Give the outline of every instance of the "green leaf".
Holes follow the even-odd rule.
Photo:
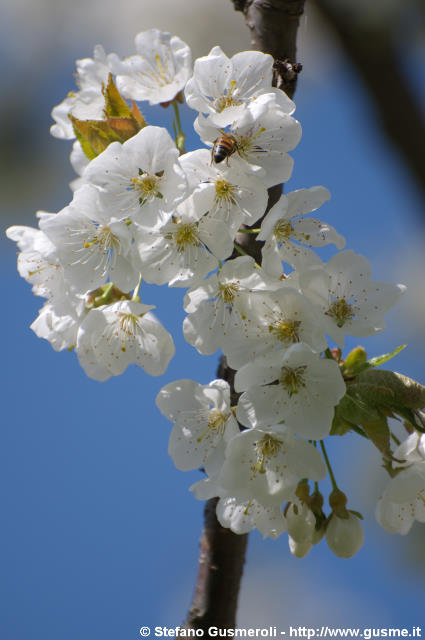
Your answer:
[[[392,459],[392,453],[390,443],[390,431],[387,422],[387,420],[383,415],[377,419],[367,422],[363,422],[362,426],[368,436],[373,443],[383,455],[385,458]]]
[[[84,121],[78,119],[71,115],[70,117],[77,139],[80,143],[85,154],[90,161],[104,151],[109,144],[114,141],[120,141],[119,137],[109,126],[105,121],[88,120]]]
[[[132,114],[131,110],[124,99],[122,97],[113,81],[111,72],[108,77],[108,83],[103,89],[103,93],[105,100],[105,115],[111,117],[120,118],[124,117],[131,118]]]
[[[346,422],[354,424],[363,424],[363,422],[378,419],[380,414],[375,408],[367,403],[362,396],[361,389],[359,392],[359,385],[355,384],[352,384],[347,387],[346,395],[341,400],[336,409],[336,413],[340,419],[343,418]]]
[[[389,353],[385,354],[369,359],[367,362],[370,366],[375,367],[379,366],[387,362],[393,358],[404,349],[408,345],[400,345],[393,351]]]
[[[378,406],[379,402],[386,403],[394,408],[399,407],[405,407],[413,409],[422,409],[425,405],[425,387],[414,380],[396,372],[385,370],[368,369],[357,377],[357,383],[366,385],[371,388],[375,388],[380,390],[378,396],[375,400],[374,406]]]

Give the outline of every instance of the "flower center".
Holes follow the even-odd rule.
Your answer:
[[[282,442],[269,434],[265,434],[261,439],[254,443],[255,449],[256,461],[252,468],[255,476],[258,473],[264,474],[266,471],[266,466],[270,461],[270,460],[278,455],[282,445]]]
[[[276,320],[273,324],[269,325],[268,329],[271,334],[280,342],[290,342],[295,343],[300,341],[299,333],[299,329],[302,321],[298,320],[287,319],[283,317]]]
[[[244,136],[233,134],[237,140],[238,150],[238,154],[243,158],[247,160],[250,153],[255,152],[262,152],[267,151],[260,146],[255,144],[255,139],[267,130],[263,127],[260,127],[254,134],[252,131],[252,129]]]
[[[305,372],[308,366],[303,365],[293,368],[284,366],[281,371],[281,375],[279,380],[280,384],[284,387],[290,396],[298,393],[300,389],[306,386],[305,379]]]
[[[131,178],[132,188],[139,193],[139,203],[141,206],[148,202],[152,201],[155,198],[163,199],[163,196],[159,189],[161,179],[164,173],[163,171],[157,172],[156,174],[152,175],[139,168],[139,176]]]
[[[335,300],[329,307],[329,309],[324,313],[333,319],[338,327],[341,328],[346,322],[351,320],[355,317],[355,313],[352,306],[343,298]]]
[[[182,252],[189,246],[199,246],[200,242],[197,233],[197,223],[179,223],[174,233],[174,239],[177,246],[177,251]]]
[[[137,333],[140,328],[139,324],[140,316],[133,313],[125,313],[121,312],[119,315],[119,331],[121,335],[120,337],[122,342],[121,351],[125,352],[127,349],[127,341],[134,339]]]
[[[234,92],[236,88],[236,81],[232,80],[228,89],[225,95],[221,96],[214,101],[214,106],[218,114],[226,108],[232,106],[237,106],[242,104],[242,100],[234,96]]]
[[[230,304],[234,301],[235,295],[239,290],[239,285],[235,282],[224,284],[219,284],[219,290],[218,297],[226,304]]]
[[[277,240],[281,242],[289,239],[294,232],[294,229],[290,222],[286,220],[279,220],[274,227],[274,234]]]
[[[157,80],[160,85],[164,85],[171,84],[172,80],[170,72],[166,63],[164,68],[163,61],[160,56],[161,55],[155,54],[155,60],[158,71]]]
[[[208,416],[208,421],[206,430],[197,438],[197,442],[201,442],[205,436],[222,436],[224,432],[227,421],[230,415],[229,413],[224,413],[215,408],[212,409],[210,409]]]
[[[222,201],[227,204],[232,204],[232,205],[236,203],[235,196],[236,191],[236,187],[223,178],[220,178],[215,181],[215,203],[219,205]]]
[[[119,250],[120,246],[120,242],[119,238],[112,233],[108,225],[103,226],[99,226],[96,233],[91,240],[87,240],[84,244],[84,248],[89,248],[97,244],[102,250],[106,252],[114,250]]]

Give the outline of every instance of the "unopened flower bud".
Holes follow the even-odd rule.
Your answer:
[[[285,515],[286,523],[287,521],[288,532],[291,538],[298,543],[302,543],[306,541],[311,541],[315,526],[316,520],[314,515],[305,503],[303,505],[294,503],[292,503],[289,507]]]
[[[308,540],[304,542],[296,542],[289,534],[288,538],[289,548],[292,555],[300,559],[306,556],[309,552],[313,544]]]
[[[326,534],[326,539],[329,547],[334,554],[342,558],[351,558],[360,549],[364,541],[364,533],[359,518],[348,511],[348,518],[341,518],[333,513],[327,527]]]

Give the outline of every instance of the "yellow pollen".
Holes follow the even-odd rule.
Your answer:
[[[229,304],[233,302],[235,295],[239,289],[239,285],[236,283],[229,283],[227,284],[220,284],[219,287],[219,294],[218,294],[221,299],[225,304]]]
[[[236,190],[236,187],[224,179],[220,178],[215,181],[215,199],[216,205],[223,201],[231,204],[235,204],[235,199],[234,195]]]
[[[294,229],[290,222],[286,220],[279,220],[274,227],[274,234],[277,240],[282,241],[289,239],[294,232]]]
[[[186,246],[198,246],[200,243],[197,234],[197,227],[196,223],[186,224],[181,223],[178,227],[175,233],[175,240],[177,247],[179,251],[183,251]]]
[[[202,439],[208,435],[214,434],[215,435],[223,435],[225,429],[226,423],[230,415],[229,413],[226,414],[222,412],[215,408],[214,408],[209,411],[207,429],[197,438],[197,442],[201,442]]]
[[[91,240],[86,240],[84,243],[84,248],[89,248],[95,245],[99,245],[100,248],[105,251],[114,249],[118,251],[120,244],[119,238],[112,233],[108,225],[104,226],[98,226],[97,232]]]
[[[351,305],[343,298],[334,301],[326,312],[326,314],[335,320],[337,326],[340,328],[348,321],[349,321],[355,317],[355,314]]]
[[[255,443],[255,452],[257,459],[256,463],[253,465],[252,470],[254,474],[259,473],[265,473],[266,471],[265,466],[270,460],[278,455],[282,444],[281,441],[275,438],[269,434],[265,434],[260,440]]]
[[[290,342],[295,343],[300,341],[299,334],[299,329],[301,325],[301,321],[297,320],[285,319],[283,318],[278,320],[268,327],[270,333],[272,333],[279,342]]]
[[[289,394],[291,396],[299,392],[300,388],[305,387],[305,380],[304,376],[307,365],[302,365],[295,368],[287,367],[283,367],[281,371],[281,376],[279,380],[280,384],[284,387]]]
[[[237,106],[242,104],[242,100],[234,96],[234,92],[237,87],[237,84],[235,80],[230,81],[230,86],[226,94],[217,99],[214,104],[215,108],[218,113],[222,112],[226,108],[232,106]]]
[[[159,190],[159,186],[163,172],[159,174],[153,175],[146,173],[139,169],[139,176],[131,178],[132,188],[139,193],[139,204],[143,205],[147,202],[152,200],[156,197],[159,198],[163,198],[163,196]]]
[[[123,335],[122,336],[123,343],[121,347],[121,351],[125,352],[127,348],[127,340],[134,338],[138,330],[139,316],[133,313],[119,313],[120,323],[119,328]]]

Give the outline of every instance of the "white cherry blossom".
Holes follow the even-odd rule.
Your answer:
[[[69,184],[70,187],[73,192],[77,191],[84,183],[82,176],[84,170],[89,163],[89,160],[83,151],[80,142],[76,140],[73,144],[72,150],[70,156],[70,162],[72,167],[76,173],[78,177],[71,181]]]
[[[385,328],[384,313],[394,306],[406,289],[404,285],[370,281],[370,263],[366,258],[354,253],[351,249],[336,254],[326,265],[308,268],[300,273],[300,285],[303,293],[321,308],[327,334],[341,347],[344,347],[344,334],[362,337],[375,334]]]
[[[131,364],[136,364],[142,367],[149,375],[156,376],[161,375],[166,369],[175,351],[173,341],[169,334],[150,311],[155,307],[132,301],[122,301],[90,310],[79,328],[76,349],[80,364],[88,376],[100,381],[106,380],[113,375],[120,375]]]
[[[213,164],[211,160],[211,153],[206,149],[200,149],[181,156],[180,163],[186,174],[190,188],[194,189],[193,197],[200,201],[200,205],[207,211],[209,216],[225,222],[233,239],[242,224],[252,226],[264,213],[267,203],[267,190],[262,181],[251,172],[243,171],[244,167],[249,167],[244,163],[233,163],[231,167],[223,163],[219,165]]]
[[[263,260],[262,264],[266,271],[275,274],[279,274],[282,260],[295,268],[303,268],[313,265],[321,265],[321,260],[309,247],[318,247],[333,243],[339,250],[345,246],[345,239],[337,233],[333,227],[314,218],[308,218],[300,217],[320,207],[330,196],[329,191],[323,187],[313,187],[309,189],[301,189],[281,196],[279,200],[270,210],[263,220],[257,239],[265,242],[262,252]]]
[[[243,112],[241,116],[229,125],[228,131],[213,126],[205,116],[199,114],[193,126],[204,142],[212,146],[215,140],[224,135],[232,135],[235,142],[235,151],[228,159],[230,167],[238,156],[257,169],[264,183],[267,188],[288,180],[292,172],[293,160],[286,152],[295,148],[301,138],[301,126],[293,117],[288,115],[273,101],[264,96],[259,96],[256,101],[250,104]]]
[[[178,469],[185,471],[208,465],[208,472],[212,473],[214,463],[218,460],[219,466],[224,456],[224,450],[227,442],[240,431],[231,409],[230,400],[230,386],[223,380],[215,380],[207,385],[202,385],[192,380],[183,379],[170,383],[161,389],[156,399],[156,404],[165,417],[175,423],[170,436],[168,451]]]
[[[71,349],[76,345],[78,329],[86,313],[83,299],[71,295],[62,296],[58,299],[54,299],[45,303],[39,312],[38,316],[33,322],[30,327],[38,337],[49,341],[55,351],[60,351],[64,349]]]
[[[225,459],[217,481],[227,495],[236,496],[241,492],[246,491],[249,496],[264,505],[277,505],[290,498],[293,494],[300,477],[308,477],[313,480],[320,480],[324,478],[326,472],[324,464],[319,452],[310,444],[292,435],[281,427],[266,429],[247,429],[231,439],[226,448]]]
[[[16,242],[21,251],[18,255],[17,265],[20,276],[30,283],[34,294],[43,297],[49,298],[62,296],[65,288],[63,270],[59,262],[56,248],[45,233],[39,229],[23,226],[12,226],[7,229],[6,234],[8,238]],[[44,220],[55,216],[55,214],[44,214]]]
[[[257,291],[250,294],[247,298],[242,321],[234,326],[230,327],[223,344],[223,350],[231,367],[237,369],[254,359],[301,342],[308,344],[315,351],[322,352],[327,346],[323,323],[320,322],[320,311],[304,296],[291,287],[286,285],[286,280],[280,288],[273,291]]]
[[[239,422],[245,426],[261,428],[284,421],[291,431],[308,439],[322,439],[329,434],[334,413],[334,408],[345,393],[345,385],[337,363],[333,360],[321,358],[302,342],[293,345],[286,350],[271,353],[245,365],[235,375],[235,390],[244,392],[239,399],[236,416]]]
[[[393,455],[396,460],[404,460],[405,468],[401,468],[395,477],[391,478],[378,503],[376,511],[377,521],[390,533],[398,533],[404,535],[409,532],[415,520],[425,523],[425,435],[420,435],[413,433],[395,450]]]
[[[134,136],[122,144],[118,142],[111,143],[102,153],[92,160],[83,172],[83,180],[96,186],[99,190],[101,206],[108,211],[111,218],[122,219],[130,218],[134,222],[145,227],[152,227],[170,217],[163,212],[170,212],[185,195],[186,187],[186,179],[178,161],[179,153],[171,137],[165,128],[153,126],[146,126]]]
[[[102,210],[99,201],[99,192],[89,185],[84,185],[75,193],[72,203],[56,215],[40,223],[41,227],[55,247],[67,281],[82,293],[95,289],[103,284],[109,279],[124,292],[128,292],[136,286],[140,273],[134,269],[132,257],[133,239],[131,227],[122,221],[110,219],[109,212]]]
[[[200,353],[210,355],[223,346],[227,336],[234,327],[236,335],[241,332],[249,298],[248,294],[255,290],[266,289],[273,286],[264,275],[261,269],[256,268],[254,259],[249,256],[243,256],[227,261],[218,272],[211,275],[198,286],[191,288],[185,296],[185,309],[188,313],[183,323],[183,330],[186,340],[195,347]]]
[[[211,271],[218,267],[219,260],[224,260],[232,253],[233,243],[224,222],[212,219],[207,219],[190,196],[176,208],[170,221],[163,226],[140,233],[136,241],[143,277],[148,283],[161,284],[167,283],[171,286],[183,287],[193,285],[199,282]]]
[[[286,529],[286,525],[280,505],[270,505],[264,506],[254,499],[238,495],[237,497],[233,496],[228,496],[220,498],[216,508],[217,518],[221,525],[232,530],[235,534],[242,534],[249,533],[252,529],[257,528],[263,536],[263,538],[269,537],[276,540]]]
[[[208,55],[197,59],[194,65],[194,72],[185,89],[186,102],[189,106],[209,116],[210,123],[219,126],[225,126],[232,123],[236,118],[242,114],[245,107],[260,95],[268,93],[288,115],[296,109],[294,103],[288,98],[284,92],[272,87],[273,71],[273,57],[258,51],[246,51],[238,53],[229,59],[223,52],[219,46],[214,46]]]
[[[79,90],[70,92],[64,100],[52,109],[52,117],[55,121],[50,130],[54,137],[65,139],[76,138],[69,115],[81,120],[98,120],[103,119],[105,102],[102,92],[102,84],[106,83],[110,69],[108,58],[102,46],[97,44],[94,49],[93,59],[87,58],[76,61],[77,72],[76,79]]]
[[[112,71],[116,74],[117,87],[125,97],[136,100],[149,100],[150,105],[172,101],[175,97],[184,87],[192,72],[192,61],[190,47],[178,37],[156,29],[151,29],[136,35],[135,42],[136,54],[120,60],[116,54],[110,54],[109,59]]]

